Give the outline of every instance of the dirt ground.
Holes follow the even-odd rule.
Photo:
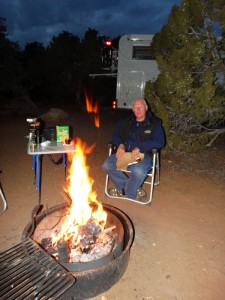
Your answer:
[[[225,300],[225,167],[225,144],[223,140],[197,154],[187,155],[179,153],[171,155],[162,153],[161,160],[161,181],[159,186],[155,188],[152,205],[146,206],[137,204],[123,200],[115,200],[107,198],[104,194],[105,175],[100,167],[108,152],[107,145],[111,138],[111,134],[115,123],[122,115],[114,112],[102,111],[100,115],[100,129],[94,128],[93,119],[84,112],[76,112],[70,109],[70,116],[68,120],[61,122],[73,126],[73,136],[79,137],[89,145],[96,144],[94,151],[87,158],[90,174],[94,181],[93,189],[97,192],[98,200],[117,207],[126,213],[132,221],[135,229],[135,238],[131,249],[128,267],[122,278],[109,290],[93,298],[101,300],[194,300],[200,299],[207,300]],[[33,172],[31,168],[31,158],[27,153],[27,137],[29,129],[25,116],[11,116],[5,115],[0,117],[0,158],[1,182],[8,204],[8,208],[0,217],[0,252],[20,243],[22,232],[31,219],[31,213],[38,201],[38,196],[33,183]],[[47,208],[65,202],[65,196],[63,192],[64,174],[62,166],[53,164],[46,155],[43,160],[42,181],[42,204]]]

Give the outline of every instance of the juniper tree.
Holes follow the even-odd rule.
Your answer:
[[[6,103],[8,99],[18,97],[25,94],[25,90],[22,83],[23,78],[22,69],[22,64],[20,58],[20,49],[18,43],[10,41],[7,36],[7,29],[5,24],[6,22],[5,18],[0,17],[0,101],[4,101]]]
[[[207,144],[209,145],[218,134],[225,131],[225,129],[221,129],[221,125],[224,121],[225,111],[225,85],[224,81],[225,75],[224,57],[225,49],[224,45],[225,19],[225,0],[202,0],[198,1],[192,0],[183,0],[180,6],[174,6],[171,11],[167,24],[163,26],[162,30],[154,36],[152,47],[153,52],[155,53],[160,73],[156,81],[147,83],[145,90],[145,97],[149,102],[151,108],[156,114],[162,118],[166,132],[167,138],[167,147],[190,151],[196,150]],[[215,25],[222,30],[222,39],[218,39],[214,31]]]

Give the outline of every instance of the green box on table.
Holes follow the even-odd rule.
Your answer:
[[[65,140],[69,139],[69,126],[56,126],[56,134],[57,142],[65,142]]]

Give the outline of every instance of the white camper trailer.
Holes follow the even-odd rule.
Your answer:
[[[131,109],[132,102],[135,98],[140,97],[144,97],[144,92],[146,81],[150,80],[154,80],[158,77],[159,72],[156,61],[151,52],[150,47],[153,35],[141,35],[132,34],[128,35],[124,35],[120,38],[118,52],[118,58],[117,81],[116,95],[117,103],[117,108],[127,109]]]

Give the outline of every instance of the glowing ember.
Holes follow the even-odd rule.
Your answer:
[[[106,223],[107,217],[107,213],[104,211],[101,203],[97,201],[97,197],[96,193],[92,190],[92,186],[94,182],[89,176],[88,173],[89,169],[86,165],[86,159],[85,154],[91,153],[93,149],[93,146],[89,147],[79,139],[74,140],[76,147],[76,152],[69,157],[71,161],[71,165],[68,178],[69,182],[68,187],[64,189],[69,195],[71,199],[71,203],[70,208],[63,224],[60,231],[58,232],[56,236],[52,236],[52,242],[54,245],[60,240],[65,240],[69,244],[72,249],[78,246],[80,242],[82,229],[83,226],[92,223],[96,223],[100,230],[103,230]]]
[[[88,93],[85,93],[86,103],[86,107],[87,111],[89,114],[93,114],[94,115],[94,119],[95,125],[98,129],[100,127],[99,112],[99,106],[97,102],[94,105],[93,102],[92,98],[89,98],[87,94]]]

